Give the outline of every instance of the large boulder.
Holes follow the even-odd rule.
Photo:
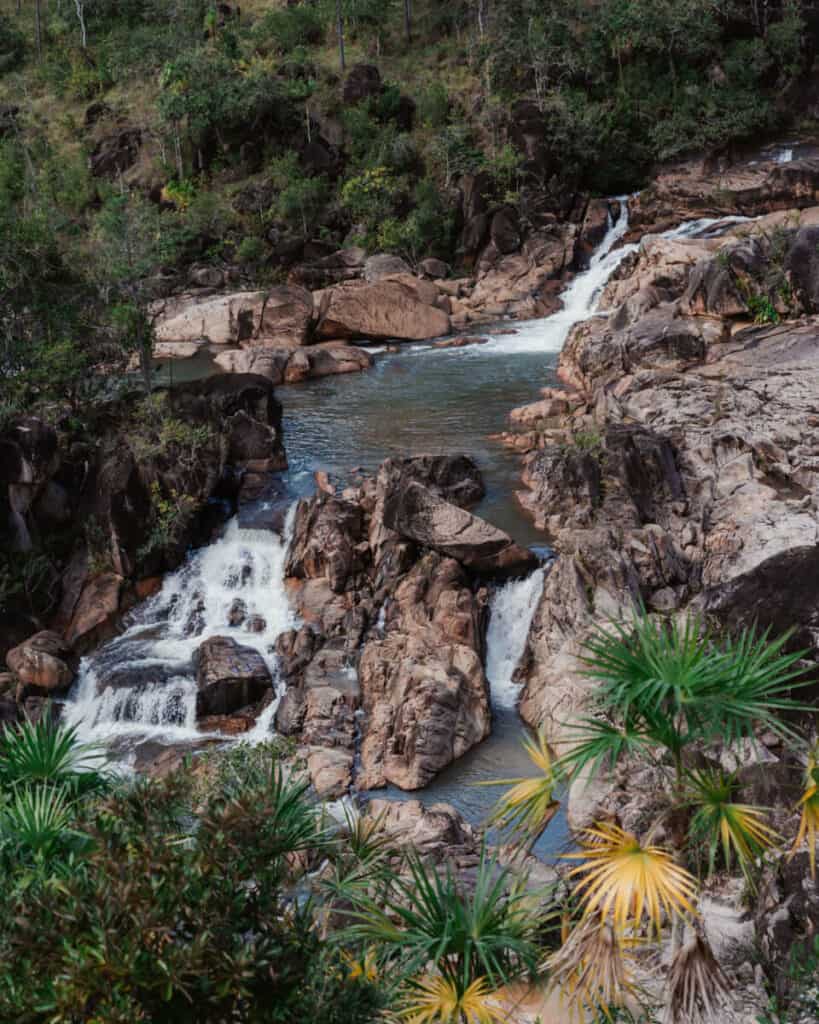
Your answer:
[[[356,504],[320,494],[311,501],[301,501],[298,507],[286,570],[286,575],[299,579],[326,578],[333,593],[343,593],[348,580],[359,562],[358,547],[365,535],[362,509]]]
[[[349,71],[345,80],[343,90],[343,102],[348,105],[353,105],[370,98],[378,96],[382,92],[383,88],[380,72],[377,66],[362,63],[354,65]]]
[[[78,597],[66,589],[63,603],[68,613],[68,602],[73,596],[74,602],[71,606],[70,615],[65,631],[65,638],[72,647],[81,653],[112,637],[117,631],[120,621],[120,602],[123,589],[123,577],[115,572],[106,572],[87,577],[83,575]]]
[[[351,246],[316,258],[309,262],[296,267],[291,271],[289,279],[293,283],[315,290],[325,289],[341,282],[353,280],[363,277],[367,256],[366,250],[356,246]]]
[[[438,803],[426,808],[420,800],[393,801],[373,798],[366,807],[368,816],[379,821],[380,828],[388,835],[399,848],[404,848],[437,862],[454,860],[458,867],[473,866],[477,863],[480,850],[480,837],[450,804]]]
[[[374,637],[365,644],[359,663],[359,678],[365,717],[358,784],[365,789],[392,783],[403,789],[418,789],[428,784],[436,774],[489,734],[491,714],[487,686],[480,655],[482,609],[457,562],[432,553],[423,557],[396,588],[383,638]]]
[[[59,634],[49,631],[41,631],[8,652],[6,663],[21,685],[22,691],[18,690],[18,699],[31,696],[52,696],[65,693],[73,681],[77,665],[77,658],[69,646]]]
[[[266,291],[241,292],[205,297],[198,295],[181,296],[156,305],[155,336],[157,342],[165,346],[195,343],[232,346],[247,345],[277,347],[293,347],[307,343],[313,316],[313,297],[307,290],[296,285],[277,286]]]
[[[114,177],[125,172],[136,163],[144,134],[140,128],[123,128],[115,133],[104,137],[96,145],[89,158],[90,172],[96,177]]]
[[[227,372],[259,374],[268,378],[273,384],[292,383],[333,375],[360,372],[373,366],[373,358],[366,350],[339,342],[325,342],[305,348],[271,348],[256,345],[240,349],[230,349],[215,356],[214,362]]]
[[[404,259],[393,254],[381,253],[369,257],[364,266],[364,279],[369,283],[374,283],[384,278],[400,274],[411,274],[411,269]]]
[[[387,527],[404,537],[455,559],[465,566],[477,572],[503,576],[524,574],[537,566],[537,559],[531,552],[518,545],[503,531],[453,504],[415,480],[393,490],[384,504],[384,522]]]
[[[272,685],[272,677],[262,656],[253,648],[241,645],[230,637],[216,636],[204,641],[196,651],[195,658],[198,691],[197,696],[197,717],[230,714],[259,701],[269,692]]]
[[[434,305],[438,297],[437,289],[431,283],[418,280],[408,275],[401,275],[369,284],[362,282],[352,282],[334,287],[323,294],[319,312],[319,320],[316,333],[319,338],[390,340],[428,340],[448,333],[450,328],[449,316]]]

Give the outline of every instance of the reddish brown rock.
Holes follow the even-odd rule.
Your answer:
[[[65,693],[73,682],[78,660],[70,647],[59,634],[49,631],[41,631],[8,652],[5,662],[19,682],[18,701],[30,696],[51,696]]]
[[[255,649],[238,644],[231,637],[216,636],[204,641],[197,650],[195,657],[198,690],[197,701],[197,717],[229,715],[236,711],[258,702],[269,693],[272,685],[272,678],[263,658]]]
[[[364,338],[378,340],[426,340],[448,334],[450,326],[449,317],[434,305],[438,292],[433,285],[405,275],[393,278],[386,278],[375,283],[353,282],[334,287],[323,294],[320,307],[317,337],[325,339],[347,339]],[[424,284],[431,290],[432,294],[424,291]]]
[[[123,579],[120,575],[108,572],[87,579],[82,589],[70,622],[65,632],[66,641],[76,650],[83,653],[114,635],[119,627],[120,601],[123,585]]]

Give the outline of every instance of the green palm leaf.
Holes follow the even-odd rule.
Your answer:
[[[702,841],[708,846],[708,873],[714,872],[717,851],[721,846],[726,867],[730,870],[733,853],[737,856],[741,867],[746,874],[751,863],[778,840],[777,833],[765,823],[763,809],[734,801],[736,779],[717,769],[687,772],[687,792],[686,801],[695,811],[688,831],[692,839]]]
[[[494,988],[507,982],[522,971],[537,967],[536,932],[544,913],[532,907],[531,892],[526,892],[520,884],[483,850],[472,891],[466,890],[457,880],[450,866],[440,872],[413,853],[406,858],[408,875],[393,875],[388,885],[375,895],[359,896],[350,916],[354,923],[346,930],[344,938],[365,947],[379,946],[387,957],[397,958],[404,977],[419,975],[432,963],[444,977],[463,987],[483,975]]]
[[[46,717],[37,723],[25,722],[18,728],[6,728],[0,738],[0,781],[8,785],[22,784],[37,784],[70,785],[77,791],[87,791],[98,788],[108,781],[105,765],[108,756],[99,747],[79,742],[75,728],[53,725]]]

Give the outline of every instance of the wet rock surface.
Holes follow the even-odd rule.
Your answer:
[[[194,657],[198,690],[197,701],[197,716],[227,715],[253,704],[262,699],[272,686],[272,678],[263,658],[255,649],[239,644],[231,637],[217,636],[204,641],[198,649]]]

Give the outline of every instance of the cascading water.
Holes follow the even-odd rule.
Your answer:
[[[532,620],[543,590],[546,570],[541,567],[522,580],[512,580],[496,591],[491,603],[486,645],[486,674],[490,684],[492,703],[495,708],[514,708],[520,687],[514,680],[514,672],[524,652]]]
[[[514,336],[497,338],[481,348],[481,354],[502,351],[512,353],[539,352],[560,352],[573,325],[594,316],[600,295],[610,277],[624,259],[638,248],[637,244],[618,245],[627,232],[629,225],[628,196],[616,197],[621,211],[615,221],[609,212],[607,232],[592,256],[587,270],[577,275],[561,295],[563,308],[548,318],[520,324]]]
[[[166,577],[160,592],[133,612],[125,631],[82,662],[78,680],[65,708],[65,721],[77,727],[82,739],[99,742],[124,737],[182,743],[202,737],[196,726],[196,682],[191,659],[203,639],[224,634],[261,653],[276,681],[277,666],[274,648],[277,637],[296,623],[284,587],[284,569],[296,506],[288,514],[283,538],[269,531],[242,529],[234,518],[218,541],[192,554],[182,568]],[[269,704],[246,739],[261,739],[268,735],[277,700]]]

